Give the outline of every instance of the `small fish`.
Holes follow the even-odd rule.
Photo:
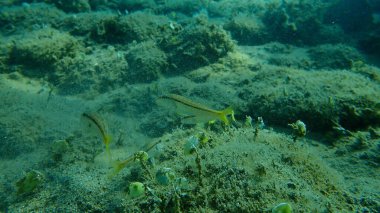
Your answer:
[[[230,115],[232,120],[235,121],[233,107],[229,107],[225,109],[220,111],[211,109],[201,104],[192,101],[182,96],[174,94],[170,94],[168,95],[162,96],[157,99],[157,103],[161,105],[165,105],[170,104],[169,107],[173,108],[177,113],[185,115],[182,119],[184,123],[192,124],[212,121],[215,120],[219,120],[223,121],[225,125],[229,125],[228,115]]]
[[[102,121],[94,114],[88,113],[84,112],[86,113],[82,113],[82,117],[89,121],[90,123],[94,125],[97,131],[99,132],[103,142],[105,145],[106,151],[109,158],[111,159],[111,155],[110,148],[109,146],[111,141],[111,137],[108,133],[106,127]]]
[[[115,161],[113,165],[113,171],[107,176],[110,178],[112,178],[117,175],[120,171],[126,167],[132,162],[133,162],[134,158],[134,155],[131,155],[133,156],[129,156],[126,160],[119,161]]]
[[[121,161],[118,161],[114,162],[113,169],[114,170],[110,173],[109,178],[112,178],[117,175],[120,171],[126,167],[132,162],[133,162],[135,158],[135,154],[131,155],[126,159]],[[149,151],[153,148],[158,144],[162,142],[163,141],[160,140],[153,142],[146,145],[144,148],[145,151],[143,152],[147,152]]]

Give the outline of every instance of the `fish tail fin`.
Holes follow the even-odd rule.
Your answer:
[[[232,115],[231,116],[232,121],[236,121],[234,115],[234,111],[232,107],[230,106],[225,109],[221,111],[220,115],[220,119],[227,125],[229,125],[228,115]]]
[[[123,163],[119,161],[115,161],[117,162],[114,162],[112,171],[108,176],[108,178],[112,179],[115,176],[124,168]]]
[[[110,179],[117,175],[117,174],[121,172],[120,171],[126,167],[132,160],[132,158],[128,159],[124,161],[116,161],[113,163],[113,167],[112,171],[108,176]]]
[[[110,161],[111,161],[112,158],[110,148],[110,144],[112,139],[111,135],[105,135],[104,138],[104,142],[106,150],[106,152]]]

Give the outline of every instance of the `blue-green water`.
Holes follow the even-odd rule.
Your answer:
[[[33,1],[7,0],[0,3],[0,212],[380,212],[379,172],[380,154],[380,23],[380,2],[375,0],[271,0],[267,1],[197,0],[103,0]]]

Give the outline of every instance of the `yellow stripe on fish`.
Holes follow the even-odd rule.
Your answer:
[[[109,146],[111,142],[111,136],[108,134],[107,129],[105,125],[95,114],[89,113],[84,112],[83,114],[82,112],[82,116],[86,119],[91,123],[94,124],[97,130],[102,138],[103,143],[105,144],[106,152],[110,160],[112,158],[111,155],[110,148]]]
[[[220,111],[212,109],[206,106],[199,103],[194,102],[191,100],[179,95],[173,94],[168,94],[170,95],[165,95],[158,98],[158,102],[159,104],[163,103],[165,105],[170,104],[173,109],[179,114],[187,115],[182,119],[186,123],[197,123],[206,122],[214,120],[219,120],[223,121],[226,125],[230,125],[229,124],[228,116],[231,115],[231,119],[235,122],[234,113],[232,106]]]

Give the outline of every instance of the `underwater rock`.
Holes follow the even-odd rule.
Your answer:
[[[91,38],[99,42],[116,43],[129,43],[133,41],[139,42],[149,40],[158,40],[162,37],[168,32],[170,33],[169,24],[170,20],[164,16],[160,16],[148,13],[140,12],[136,12],[126,16],[110,16],[106,17],[98,24],[93,27],[91,34]]]
[[[262,19],[269,35],[271,35],[272,39],[282,42],[296,44],[319,44],[325,42],[320,38],[325,38],[327,37],[322,35],[323,19],[326,10],[332,3],[328,2],[324,2],[317,0],[312,0],[308,1],[283,1],[280,3],[273,3],[268,4]]]
[[[118,51],[110,45],[106,48],[92,49],[91,53],[85,54],[81,52],[75,55],[75,57],[65,57],[53,66],[55,71],[56,72],[52,73],[49,80],[54,83],[60,94],[78,94],[91,91],[97,93],[103,93],[115,88],[117,88],[125,84],[128,65],[126,61],[123,57],[124,52]]]
[[[126,55],[126,59],[128,63],[130,68],[127,72],[127,80],[132,83],[136,83],[141,82],[146,83],[151,82],[158,79],[162,73],[166,70],[168,62],[167,63],[167,58],[164,52],[157,47],[153,41],[148,41],[146,42],[142,42],[137,44],[133,44],[128,50]]]
[[[207,10],[210,17],[220,17],[231,18],[237,15],[238,14],[259,14],[265,11],[265,6],[267,2],[268,1],[255,1],[247,0],[239,1],[237,4],[236,0],[225,0],[221,1],[204,1],[208,3],[207,6]]]
[[[118,9],[120,11],[127,11],[124,13],[128,13],[130,11],[136,11],[150,8],[154,8],[156,5],[155,0],[127,0],[129,1],[123,0],[114,0],[107,3],[110,8]]]
[[[169,63],[169,68],[168,72],[171,74],[179,74],[205,66],[215,62],[220,58],[226,56],[228,52],[233,51],[235,46],[228,33],[221,28],[208,22],[207,17],[199,16],[193,21],[189,23],[177,34],[170,37],[162,41],[160,45],[168,55]]]
[[[177,14],[181,14],[189,16],[191,16],[199,12],[202,8],[204,9],[207,3],[205,3],[206,1],[183,0],[180,1],[176,0],[169,0],[161,1],[163,0],[159,1],[155,1],[159,4],[158,6],[159,7],[155,9],[161,13],[166,14],[174,13],[177,17]],[[163,2],[160,4],[157,2]]]
[[[238,97],[246,101],[248,111],[243,113],[250,115],[265,115],[264,119],[269,123],[286,126],[288,122],[298,118],[308,124],[308,128],[312,131],[318,131],[331,130],[334,124],[332,120],[339,120],[341,125],[346,129],[353,130],[371,126],[378,126],[380,123],[379,103],[380,97],[380,89],[377,82],[375,82],[362,75],[348,71],[343,71],[337,70],[333,72],[327,70],[323,71],[313,72],[288,68],[268,70],[255,76],[248,85],[243,85],[239,90]],[[267,85],[275,85],[274,89]],[[357,100],[357,96],[362,97]]]
[[[308,52],[310,57],[314,61],[313,66],[317,68],[338,69],[350,69],[354,61],[361,61],[365,59],[355,48],[341,44],[333,45],[329,44],[325,44],[310,49]]]
[[[10,63],[15,64],[21,64],[33,68],[43,68],[44,72],[49,72],[49,68],[50,68],[56,63],[65,57],[73,57],[80,46],[76,38],[73,37],[66,33],[62,33],[54,29],[46,28],[47,29],[38,30],[33,32],[26,38],[22,38],[18,39],[15,43],[10,54]],[[45,73],[38,73],[38,71],[34,73],[23,73],[27,75],[33,74],[39,76],[47,74]],[[25,70],[26,72],[31,70]]]
[[[73,15],[69,15],[61,17],[59,28],[63,30],[68,32],[73,35],[77,35],[92,38],[91,36],[95,36],[93,38],[96,38],[104,33],[104,22],[107,20],[113,19],[118,16],[110,12],[102,11],[97,12],[87,13],[80,13]]]
[[[64,0],[66,1],[58,0],[49,0],[45,2],[53,3],[57,8],[61,9],[66,12],[77,12],[75,13],[82,12],[89,12],[91,9],[91,7],[89,3],[89,0]]]
[[[231,34],[233,38],[237,40],[240,45],[255,45],[262,44],[268,41],[268,36],[266,32],[265,27],[259,18],[254,16],[244,15],[237,15],[224,25],[224,29],[228,30]]]
[[[23,6],[4,7],[0,9],[0,25],[1,33],[7,35],[19,33],[24,33],[25,29],[32,30],[42,29],[51,26],[55,26],[63,16],[65,18],[65,14],[54,6],[42,3],[34,3]]]

